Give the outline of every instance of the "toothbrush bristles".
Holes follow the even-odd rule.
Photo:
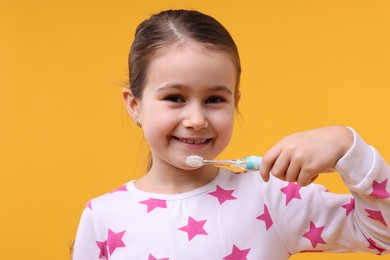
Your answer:
[[[202,166],[203,166],[204,162],[203,164],[203,158],[201,156],[195,155],[190,155],[192,156],[188,156],[185,161],[187,165],[191,167],[198,168]]]

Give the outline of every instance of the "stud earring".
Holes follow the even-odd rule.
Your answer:
[[[141,128],[142,126],[142,125],[137,119],[135,122],[138,127]]]

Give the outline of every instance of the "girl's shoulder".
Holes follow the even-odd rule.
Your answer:
[[[98,212],[102,210],[107,211],[108,209],[113,210],[116,208],[123,206],[123,203],[133,199],[132,198],[132,197],[129,193],[129,187],[131,187],[133,181],[129,181],[131,182],[126,183],[121,186],[116,188],[111,191],[97,197],[93,198],[87,202],[86,209],[88,208],[94,212]]]

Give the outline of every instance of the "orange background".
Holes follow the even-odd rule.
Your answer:
[[[283,136],[297,131],[337,124],[353,126],[367,142],[374,145],[389,162],[390,156],[389,98],[390,94],[390,1],[328,0],[305,1],[279,0],[223,1],[200,0],[106,1],[76,0],[40,1],[0,0],[0,171],[2,179],[0,183],[1,259],[69,259],[68,249],[74,237],[83,207],[89,199],[112,190],[130,179],[136,178],[143,173],[146,148],[139,130],[129,119],[121,101],[121,89],[127,80],[127,56],[136,25],[152,13],[169,8],[194,8],[212,15],[222,22],[230,31],[239,47],[243,65],[241,111],[231,145],[221,157],[239,157],[252,154],[262,154]],[[343,192],[347,191],[337,174],[330,174],[317,179],[332,191]],[[331,255],[332,259],[376,259],[376,255],[360,254]],[[330,259],[328,254],[301,254],[290,259]]]

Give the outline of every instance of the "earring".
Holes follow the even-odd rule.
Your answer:
[[[142,126],[142,125],[137,119],[135,122],[137,126],[141,128]]]

